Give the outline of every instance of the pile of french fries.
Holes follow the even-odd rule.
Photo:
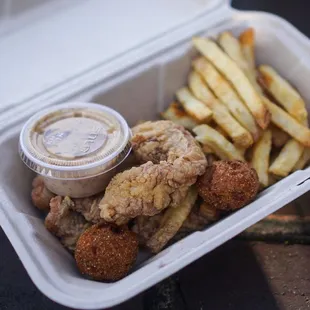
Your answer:
[[[310,132],[308,124],[308,115],[304,101],[297,91],[269,65],[261,65],[256,68],[254,47],[255,43],[255,30],[249,27],[237,39],[229,32],[224,32],[219,35],[216,43],[208,38],[198,37],[193,38],[193,44],[201,55],[192,61],[192,70],[188,77],[188,85],[176,91],[177,101],[172,103],[162,114],[163,118],[176,122],[194,133],[196,138],[200,142],[205,153],[220,159],[249,161],[257,171],[261,187],[264,188],[295,171],[304,168],[310,160]]]

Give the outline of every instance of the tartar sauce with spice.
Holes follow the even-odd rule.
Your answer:
[[[58,195],[76,198],[87,197],[103,191],[116,172],[116,167],[120,165],[128,155],[131,149],[130,143],[131,133],[126,121],[119,113],[109,107],[92,103],[66,103],[54,106],[38,113],[31,117],[23,127],[20,135],[19,146],[20,157],[27,166],[38,174],[43,176],[46,187],[52,192]]]

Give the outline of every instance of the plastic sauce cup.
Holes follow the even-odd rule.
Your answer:
[[[92,103],[77,103],[73,102],[54,106],[36,114],[26,122],[20,134],[19,151],[21,158],[26,165],[38,174],[43,176],[46,187],[52,192],[58,195],[76,198],[87,197],[103,191],[116,172],[116,167],[121,164],[131,151],[130,139],[131,132],[125,119],[116,111],[108,107]]]

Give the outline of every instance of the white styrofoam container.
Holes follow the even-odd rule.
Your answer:
[[[203,231],[194,233],[152,257],[140,252],[137,264],[130,275],[114,283],[101,283],[84,279],[76,269],[73,258],[44,227],[42,216],[31,204],[29,196],[33,174],[21,162],[17,150],[19,133],[24,122],[40,108],[70,100],[92,101],[113,107],[125,116],[131,125],[142,119],[156,119],[158,114],[172,100],[175,90],[185,83],[191,60],[195,53],[191,47],[190,38],[195,35],[212,36],[223,30],[230,30],[237,34],[249,25],[256,29],[257,37],[256,49],[258,62],[271,64],[297,87],[305,99],[310,111],[310,90],[308,86],[310,79],[309,40],[283,19],[267,13],[237,11],[230,8],[227,1],[214,0],[150,1],[134,0],[129,2],[117,0],[108,3],[104,1],[92,1],[84,2],[67,11],[52,16],[50,21],[46,20],[0,38],[0,71],[9,73],[7,80],[0,84],[0,157],[2,163],[0,167],[0,223],[34,283],[46,296],[59,303],[70,307],[82,309],[96,309],[110,307],[128,299],[167,277],[225,242],[256,222],[308,191],[310,187],[310,168],[296,172],[261,193],[254,202]],[[133,35],[144,25],[149,25],[148,31],[142,30],[129,40],[124,28],[110,30],[116,33],[100,37],[100,26],[109,26],[96,15],[99,3],[106,5],[115,13],[121,3],[124,11],[129,10],[128,3],[135,8],[137,17],[146,14],[139,25],[129,25]],[[76,57],[67,51],[81,48],[86,44],[95,44],[96,49],[88,46]],[[83,31],[84,40],[77,36],[67,47],[67,41],[77,29]],[[81,19],[86,22],[89,14],[94,21],[93,25],[77,23]],[[59,35],[60,26],[70,28]],[[7,71],[14,60],[16,68]],[[15,82],[20,78],[27,86]],[[114,40],[122,33],[121,42]],[[25,58],[21,60],[23,49],[24,45]],[[158,19],[152,15],[161,14]],[[70,27],[70,21],[77,24]]]

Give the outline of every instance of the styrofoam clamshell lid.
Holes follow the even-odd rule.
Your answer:
[[[125,1],[117,0],[115,1],[74,1],[71,6],[27,25],[18,30],[0,37],[0,66],[1,72],[5,72],[5,78],[1,78],[0,89],[0,111],[31,99],[59,85],[123,54],[132,49],[136,48],[153,39],[194,19],[215,9],[227,1],[223,0],[152,0],[148,1],[140,0]]]

